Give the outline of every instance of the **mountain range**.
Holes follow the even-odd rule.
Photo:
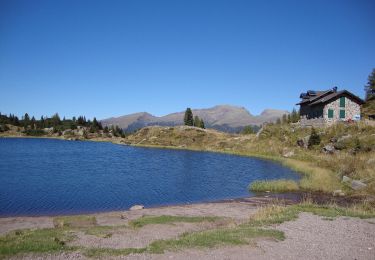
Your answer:
[[[229,132],[239,132],[246,126],[250,125],[255,127],[267,122],[274,122],[283,115],[290,113],[286,110],[266,109],[259,115],[257,116],[252,115],[248,110],[242,107],[227,105],[218,105],[211,108],[203,109],[192,109],[193,115],[198,116],[203,119],[207,128],[211,128],[222,131]],[[146,112],[135,113],[118,117],[113,117],[101,120],[101,122],[104,126],[117,125],[124,130],[128,132],[132,132],[146,126],[156,125],[165,126],[171,126],[182,125],[185,111],[178,112],[159,117]]]

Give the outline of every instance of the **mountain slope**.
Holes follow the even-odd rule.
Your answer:
[[[198,116],[204,120],[206,127],[228,132],[239,132],[244,126],[251,125],[260,125],[265,122],[273,122],[284,114],[289,112],[286,111],[270,109],[263,111],[261,115],[257,116],[252,115],[249,111],[242,107],[227,105],[219,105],[214,107],[206,109],[193,109],[193,114]],[[129,132],[133,131],[146,126],[156,125],[169,126],[182,125],[185,111],[165,115],[167,116],[157,117],[145,112],[132,114],[114,118],[105,119],[101,121],[103,125],[117,125]]]

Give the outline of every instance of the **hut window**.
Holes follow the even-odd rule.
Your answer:
[[[333,118],[334,114],[334,110],[332,109],[328,109],[328,118]]]
[[[345,97],[340,97],[340,107],[345,107]]]
[[[345,119],[345,110],[340,110],[340,119]]]

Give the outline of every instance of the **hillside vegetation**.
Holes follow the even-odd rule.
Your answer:
[[[314,129],[321,142],[308,146],[312,129],[308,128],[302,128],[295,124],[271,124],[264,127],[258,134],[242,135],[227,134],[217,131],[184,126],[174,127],[146,127],[127,137],[124,142],[133,145],[167,147],[173,148],[214,151],[267,158],[279,161],[289,167],[305,174],[299,185],[299,189],[328,192],[340,189],[349,194],[375,194],[375,127],[360,123],[347,124],[342,123],[326,128]],[[344,176],[357,180],[361,180],[367,185],[365,189],[356,191],[351,189],[348,184],[341,182]]]
[[[145,127],[130,135],[126,136],[120,131],[118,127],[104,128],[96,121],[74,120],[59,120],[49,119],[26,122],[23,120],[14,125],[9,118],[2,117],[3,122],[0,126],[0,137],[15,136],[36,136],[76,140],[106,141],[138,146],[147,146],[210,151],[229,153],[248,156],[254,156],[278,161],[286,166],[304,174],[300,182],[296,183],[277,181],[264,183],[260,182],[254,183],[251,188],[255,191],[268,190],[286,191],[307,190],[312,191],[333,192],[339,190],[338,194],[375,194],[375,127],[362,122],[356,123],[339,123],[329,127],[316,129],[302,128],[296,123],[267,124],[256,135],[249,132],[243,132],[249,134],[232,134],[221,132],[211,129],[204,129],[192,126],[177,126],[173,127],[151,126]],[[353,190],[352,181],[360,181],[360,188]]]

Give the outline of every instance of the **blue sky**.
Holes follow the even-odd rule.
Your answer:
[[[183,110],[187,107],[204,108],[220,104],[231,104],[245,107],[253,114],[259,114],[264,108],[271,108],[291,110],[298,99],[300,92],[309,89],[326,89],[336,86],[347,89],[362,97],[367,78],[375,64],[375,1],[260,1],[181,0],[165,1],[93,1],[89,0],[39,1],[0,0],[0,112],[21,115],[26,112],[37,117],[57,112],[62,116],[84,115],[91,117],[103,118],[144,111],[157,115]]]

